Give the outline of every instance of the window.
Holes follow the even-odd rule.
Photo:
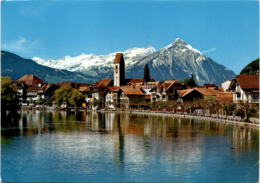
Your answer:
[[[252,95],[252,99],[255,100],[259,100],[259,93],[253,93]]]
[[[237,95],[237,99],[240,100],[241,98],[241,94],[239,92]]]
[[[116,65],[115,68],[115,73],[118,73],[118,65]]]

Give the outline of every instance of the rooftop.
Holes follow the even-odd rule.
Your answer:
[[[259,75],[243,75],[245,74],[236,76],[235,80],[237,81],[242,89],[259,89]]]
[[[144,95],[143,91],[138,87],[132,86],[123,86],[121,87],[120,87],[124,93],[124,94],[129,95]]]
[[[24,82],[26,85],[31,86],[32,86],[39,83],[45,83],[44,81],[40,79],[36,76],[32,74],[27,74],[29,75],[25,75],[18,79],[17,81],[22,82]]]
[[[123,53],[116,53],[114,63],[120,63],[124,61]]]

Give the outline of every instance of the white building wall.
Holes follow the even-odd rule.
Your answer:
[[[120,65],[121,64],[117,63],[115,64],[114,65],[114,86],[120,86],[120,71],[121,67],[120,69]],[[116,68],[117,66],[117,70]]]

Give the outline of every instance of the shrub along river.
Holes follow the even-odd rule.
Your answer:
[[[136,182],[141,183],[145,182],[194,183],[254,183],[258,182],[259,130],[251,128],[200,120],[124,113],[105,113],[83,112],[74,113],[56,112],[23,111],[16,115],[2,116],[1,143],[1,176],[3,182],[89,182],[93,183],[104,182]]]

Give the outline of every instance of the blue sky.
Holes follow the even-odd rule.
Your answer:
[[[228,67],[237,73],[248,63],[259,56],[259,7],[257,1],[178,1],[171,0],[163,1],[158,0],[154,1],[143,0],[139,1],[132,0],[124,1],[108,1],[102,0],[82,1],[69,1],[53,0],[49,1],[37,0],[28,1],[24,0],[7,0],[2,3],[2,49],[10,51],[23,57],[30,58],[37,56],[47,59],[57,59],[67,55],[76,56],[82,53],[105,54],[117,51],[123,51],[129,48],[136,47],[146,47],[150,45],[159,49],[171,43],[177,38],[183,39],[188,43],[216,61]]]

